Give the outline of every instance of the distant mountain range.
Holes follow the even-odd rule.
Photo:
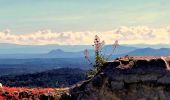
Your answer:
[[[127,53],[127,55],[136,56],[170,56],[170,48],[163,48],[157,49],[147,48],[143,48],[141,49],[137,49],[131,52]]]
[[[166,56],[170,55],[170,48],[162,48],[158,49],[148,48],[139,48],[134,50],[131,48],[129,48],[130,49],[121,54],[116,52],[119,52],[117,48],[117,50],[113,53],[113,57],[122,56],[128,55],[131,56]],[[47,54],[49,55],[53,55],[53,56],[55,55],[59,57],[68,57],[66,56],[73,57],[82,57],[82,54],[84,53],[80,52],[72,52],[74,53],[70,52],[65,52],[61,50],[52,50],[52,51]],[[128,47],[124,47],[122,46],[118,49],[121,50],[122,50],[121,53],[123,50],[124,49]],[[107,56],[109,53],[111,51],[107,50],[110,51],[108,52],[105,50],[106,48],[104,50]],[[93,54],[95,54],[91,52],[93,51],[89,51]]]
[[[82,51],[86,48],[88,49],[92,49],[93,47],[89,45],[55,45],[57,44],[51,45],[22,45],[12,44],[4,43],[0,43],[0,54],[40,54],[44,53],[43,54],[47,53],[52,50],[60,49],[67,52],[75,52]]]
[[[86,48],[89,49],[93,49],[93,46],[91,45],[59,45],[55,44],[47,45],[24,45],[12,44],[4,43],[0,43],[0,54],[44,54],[50,52],[52,50],[60,49],[66,52],[77,52],[82,51]],[[126,53],[126,51],[129,52],[129,50],[133,50],[137,48],[146,48],[150,47],[155,49],[164,48],[170,48],[170,45],[168,44],[160,44],[154,45],[142,44],[126,45],[123,44],[118,48],[119,54]],[[108,48],[112,47],[111,45],[107,45],[104,47]],[[121,47],[122,46],[122,49]]]
[[[61,45],[63,46],[57,45],[52,45],[34,46],[17,45],[13,44],[0,44],[0,58],[8,58],[23,59],[30,58],[28,59],[35,58],[73,58],[84,57],[84,49],[89,49],[90,55],[93,56],[94,56],[94,53],[93,46],[87,45],[74,45],[76,46],[68,45]],[[119,46],[114,52],[116,55],[130,52],[138,48],[135,47],[125,46]],[[107,55],[108,53],[109,55],[111,51],[112,53],[112,46],[110,45],[106,45],[103,49],[103,53]]]
[[[94,57],[94,51],[92,46],[88,45],[75,45],[77,46],[66,45],[62,46],[58,45],[53,45],[35,46],[28,46],[12,44],[0,44],[0,56],[1,60],[3,58],[10,59],[8,58],[23,59],[41,58],[82,58],[84,57],[83,50],[86,48],[88,48],[90,53],[90,56]],[[161,48],[157,49],[153,48],[143,48],[139,47],[127,46],[122,45],[117,48],[114,53],[113,58],[122,56],[126,55],[137,56],[163,56],[170,55],[170,48]],[[103,49],[103,54],[108,55],[112,52],[112,48],[113,49],[111,45],[106,45]]]

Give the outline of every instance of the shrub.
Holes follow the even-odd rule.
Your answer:
[[[94,39],[94,45],[93,45],[95,53],[95,61],[94,65],[90,60],[90,57],[89,52],[86,48],[84,51],[85,58],[89,63],[89,64],[93,66],[93,69],[89,70],[87,74],[88,77],[92,77],[100,70],[101,70],[102,67],[111,56],[112,58],[112,55],[117,47],[118,45],[118,41],[117,39],[113,45],[113,50],[111,54],[107,56],[106,56],[102,54],[102,50],[104,46],[105,42],[100,40],[100,38],[96,35]]]

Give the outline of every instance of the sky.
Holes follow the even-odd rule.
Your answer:
[[[0,43],[14,43],[24,45],[42,45],[51,44],[70,45],[74,45],[89,44],[93,43],[93,37],[98,34],[106,43],[110,44],[117,40],[124,44],[136,44],[140,43],[151,44],[156,44],[160,43],[169,44],[170,32],[170,2],[167,0],[0,0]]]

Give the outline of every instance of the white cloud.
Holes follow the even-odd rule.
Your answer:
[[[84,44],[92,44],[94,36],[97,35],[103,40],[105,40],[106,43],[111,44],[109,43],[114,43],[115,40],[119,40],[121,42],[119,43],[127,44],[131,44],[144,43],[148,44],[167,43],[165,44],[170,43],[170,27],[158,28],[152,28],[145,26],[135,26],[131,27],[123,26],[122,27],[116,28],[110,31],[100,32],[95,31],[93,32],[63,32],[59,33],[50,31],[51,30],[39,31],[34,33],[24,34],[14,34],[10,33],[10,30],[7,30],[3,32],[0,32],[0,43],[13,43],[25,45],[36,45],[55,44],[65,45],[67,44],[71,45]]]

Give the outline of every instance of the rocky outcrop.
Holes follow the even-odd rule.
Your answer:
[[[104,65],[102,70],[94,77],[93,78],[83,82],[80,84],[70,89],[70,94],[66,96],[66,95],[62,97],[65,98],[67,97],[67,100],[168,100],[170,97],[170,79],[169,64],[170,60],[169,57],[125,57],[112,61],[108,62]]]

